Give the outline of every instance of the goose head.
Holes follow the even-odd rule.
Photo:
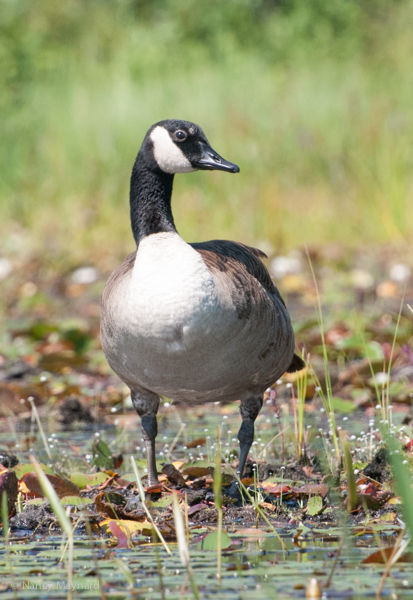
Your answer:
[[[148,157],[149,153],[151,164],[167,174],[186,173],[198,170],[220,170],[235,173],[239,173],[239,167],[221,157],[210,145],[202,129],[196,124],[181,120],[165,120],[157,123],[151,127],[146,136],[141,149]]]

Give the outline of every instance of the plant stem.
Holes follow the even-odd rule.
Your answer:
[[[145,500],[145,496],[142,484],[137,466],[133,456],[131,456],[131,460],[136,479],[141,500],[144,509],[147,516],[158,536],[167,553],[171,556],[171,551],[169,548],[160,531],[153,519],[152,515],[147,507]]]

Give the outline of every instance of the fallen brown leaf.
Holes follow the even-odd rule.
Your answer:
[[[208,505],[203,503],[199,503],[188,508],[187,512],[188,516],[189,516],[207,508],[208,508]]]
[[[259,504],[260,509],[261,508],[264,508],[269,510],[272,512],[274,512],[276,509],[275,505],[272,504],[268,502],[263,502]]]
[[[248,486],[252,485],[256,482],[255,481],[254,477],[249,477],[251,478],[245,478],[241,479],[242,484],[247,487]],[[275,484],[270,484],[273,485]]]
[[[130,540],[130,535],[128,536],[125,532],[116,522],[117,521],[111,520],[108,524],[111,533],[115,536],[118,541],[117,548],[129,548],[132,544]]]
[[[185,480],[181,472],[176,469],[174,465],[170,464],[165,464],[162,468],[162,473],[166,474],[169,482],[174,485],[178,485],[184,487],[186,486]]]
[[[163,488],[162,487],[161,483],[157,484],[144,488],[144,491],[148,494],[152,494],[161,493]]]
[[[106,480],[101,484],[94,489],[100,490],[104,490],[110,485],[118,478],[118,474],[116,473],[114,473],[111,477]]]
[[[46,474],[46,475],[60,499],[65,496],[77,496],[79,492],[79,487],[73,483],[65,479],[63,479],[55,475]],[[34,471],[32,471],[25,474],[20,480],[20,485],[22,493],[27,493],[26,488],[30,494],[35,497],[44,497],[44,493],[37,475]]]
[[[188,449],[192,448],[196,448],[196,447],[205,445],[207,440],[206,439],[205,437],[201,437],[185,444]]]
[[[319,476],[313,472],[313,467],[304,465],[303,467],[302,465],[302,469],[306,476],[307,477],[315,479],[317,479]]]
[[[366,505],[369,509],[375,511],[380,509],[394,494],[389,491],[383,491],[377,495],[373,495],[364,493],[357,494],[358,504],[362,506]]]
[[[388,561],[394,550],[394,547],[381,548],[383,549],[378,550],[363,560],[361,564],[369,564],[373,563],[384,564]],[[411,552],[407,552],[401,556],[398,560],[398,562],[409,562],[407,563],[413,562],[413,556]]]
[[[183,470],[183,474],[187,475],[191,479],[195,479],[209,475],[213,472],[213,468],[209,467],[198,467],[194,466],[192,467],[188,467]]]
[[[261,489],[262,487],[266,493],[277,495],[291,493],[291,490],[290,486],[283,484],[277,484],[269,482],[264,482],[260,485]]]
[[[206,475],[197,478],[190,482],[190,487],[194,490],[200,489],[206,487],[207,484],[212,482],[213,481],[210,475],[206,476]]]
[[[291,492],[298,495],[319,495],[324,497],[328,492],[328,487],[324,484],[305,484],[304,486],[296,487],[291,487]]]
[[[228,569],[225,570],[230,571],[235,571],[242,570],[240,571],[248,570],[252,567],[251,566],[247,564],[242,564],[240,565],[232,565],[226,568]]]

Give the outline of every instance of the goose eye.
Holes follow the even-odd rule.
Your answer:
[[[179,141],[183,141],[187,138],[187,134],[184,131],[180,130],[175,133],[176,140],[177,139]]]

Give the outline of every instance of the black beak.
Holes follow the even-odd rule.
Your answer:
[[[208,144],[202,142],[200,143],[201,151],[201,156],[199,160],[194,161],[193,166],[199,169],[204,170],[220,170],[229,172],[233,173],[237,173],[240,171],[239,167],[235,164],[225,160],[211,148]]]

